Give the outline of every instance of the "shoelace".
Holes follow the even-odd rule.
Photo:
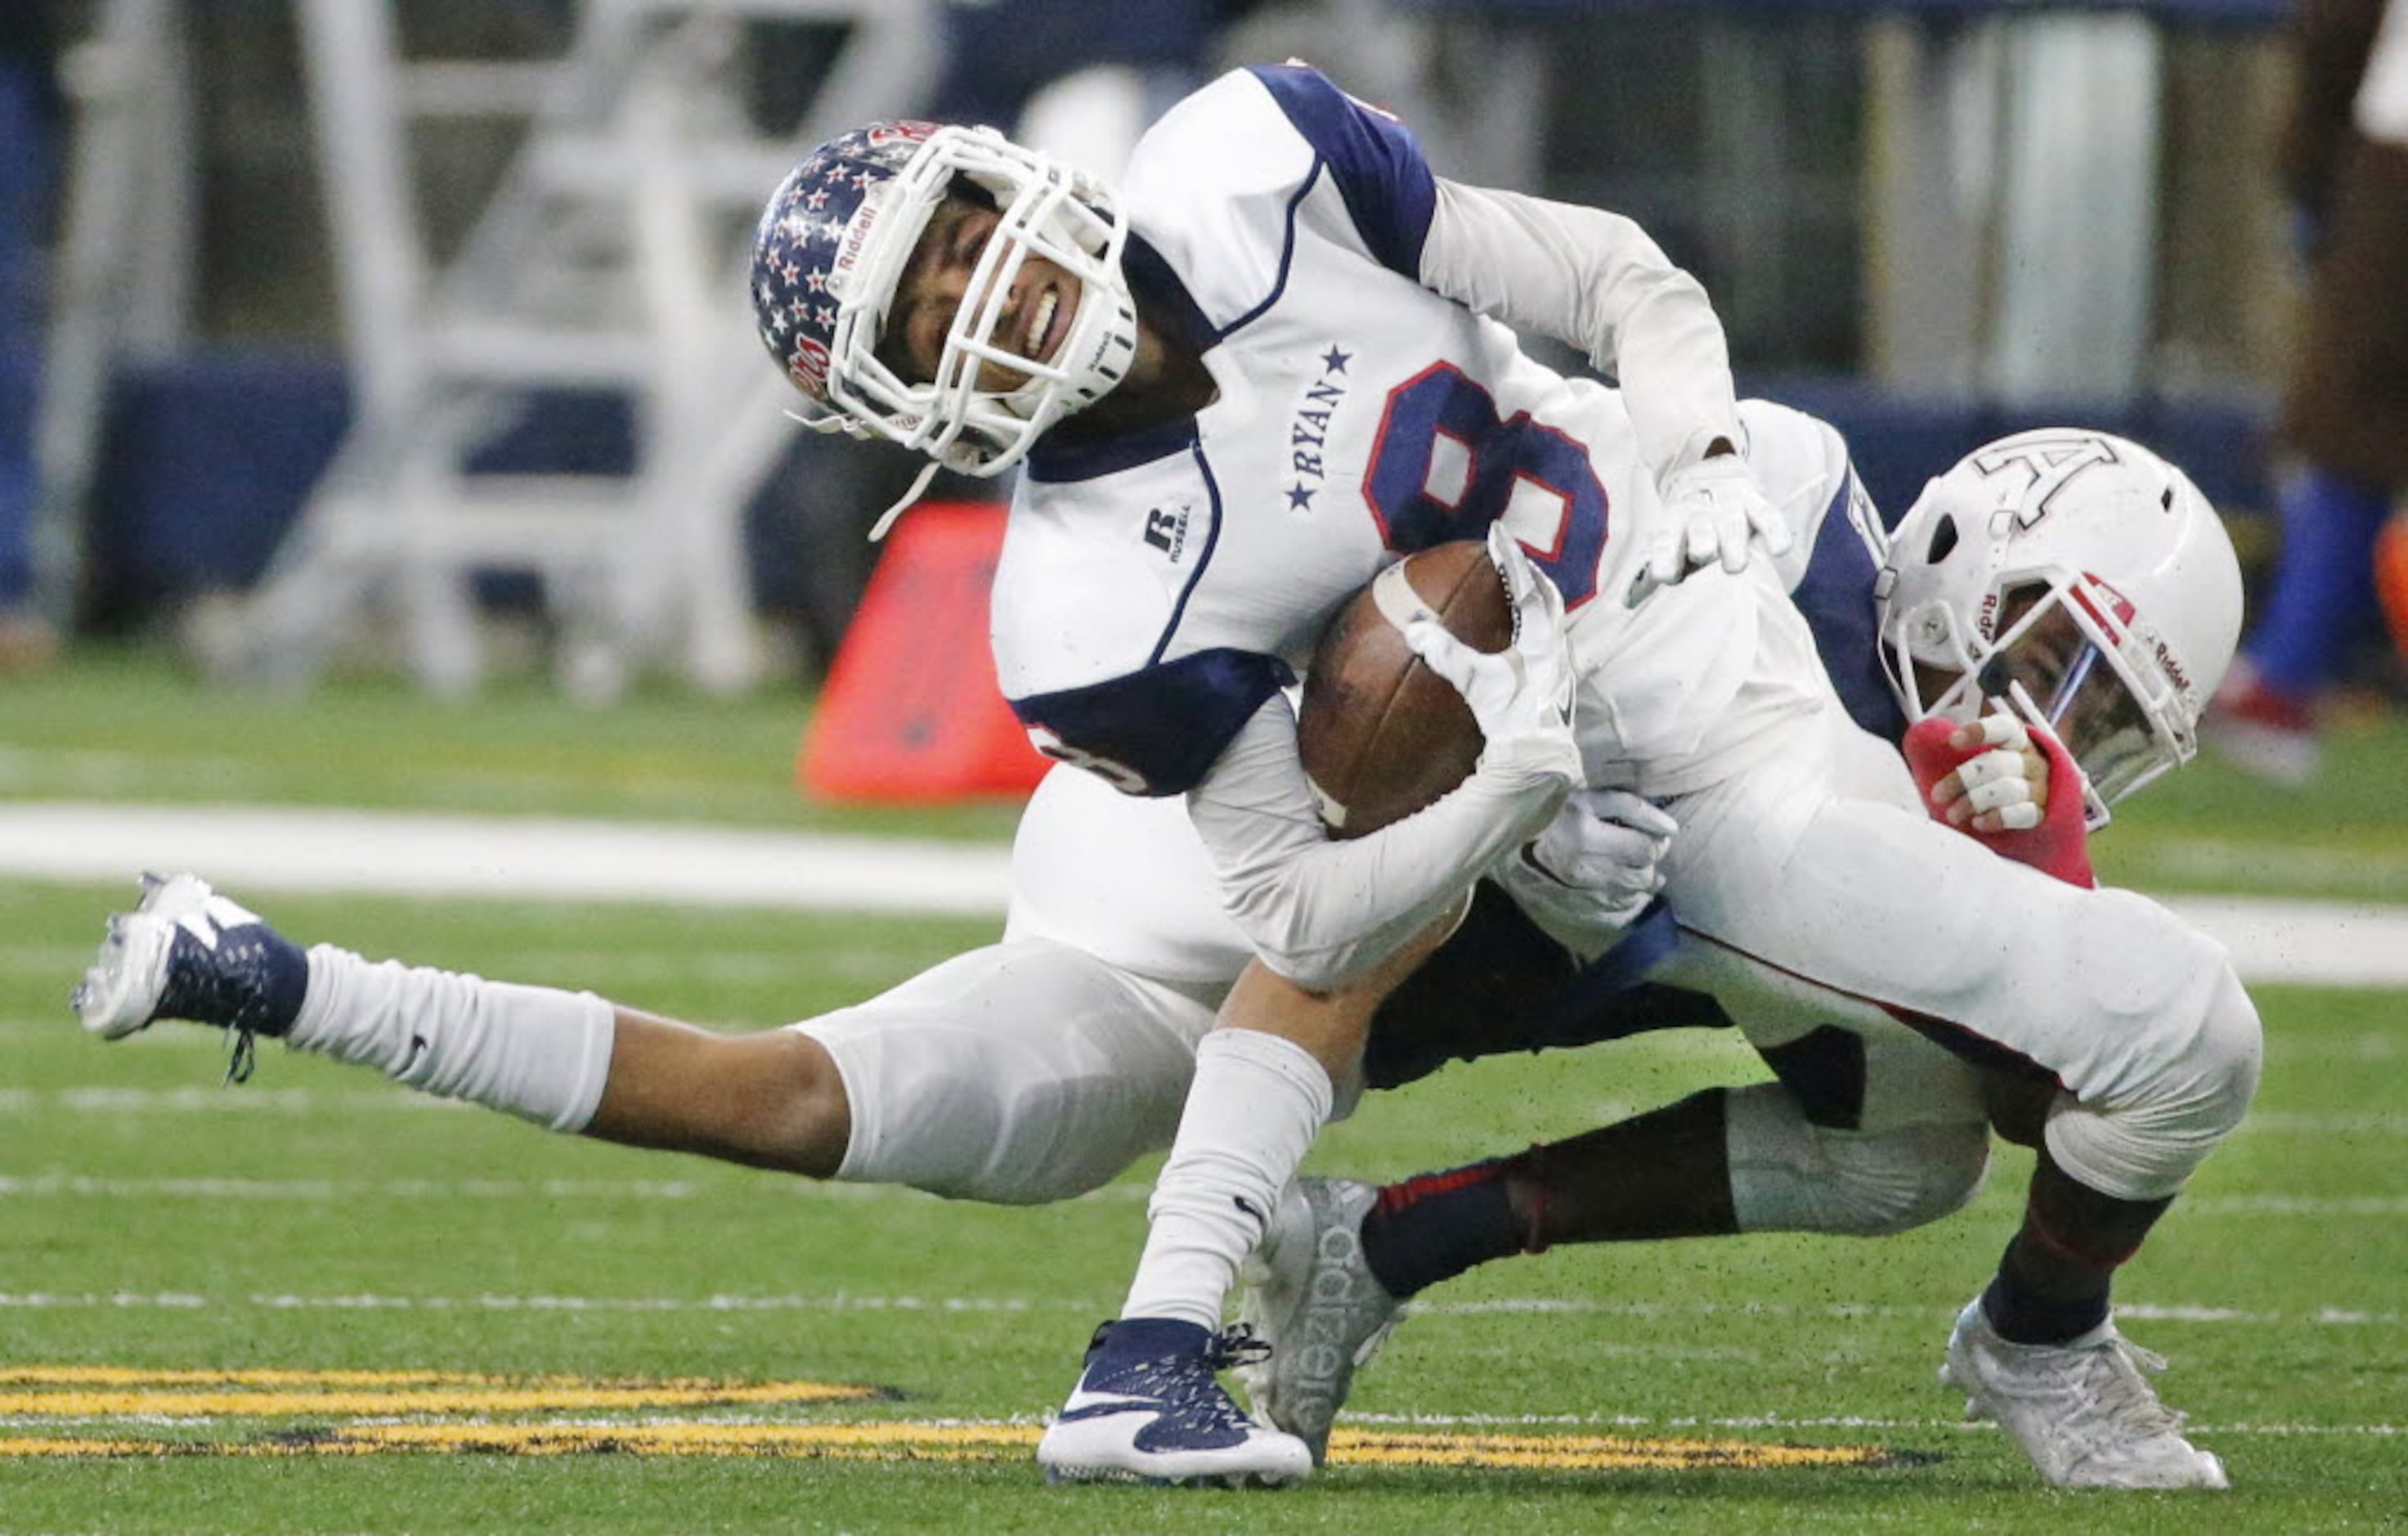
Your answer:
[[[2093,1389],[2078,1398],[2075,1416],[2106,1420],[2135,1435],[2147,1436],[2177,1432],[2185,1415],[2165,1406],[2143,1373],[2160,1373],[2166,1367],[2166,1359],[2118,1336],[2108,1340],[2083,1366],[2083,1373]]]
[[[1260,1338],[1252,1322],[1241,1321],[1232,1324],[1212,1337],[1206,1350],[1206,1362],[1215,1373],[1239,1366],[1254,1364],[1268,1359],[1272,1352],[1271,1343]]]
[[[232,1027],[233,1042],[228,1063],[222,1082],[224,1086],[238,1085],[249,1082],[254,1069],[256,1054],[255,1032],[248,1026],[238,1025]]]
[[[184,965],[170,961],[168,984],[164,988],[156,1010],[159,1016],[222,1023],[234,1039],[223,1082],[229,1085],[248,1083],[255,1067],[256,1033],[269,1011],[263,990],[269,964],[266,945],[258,927],[236,927],[222,932],[213,959],[193,952]],[[174,941],[178,946],[196,945],[199,941],[180,933]]]
[[[1165,1415],[1194,1428],[1243,1431],[1252,1424],[1215,1378],[1222,1370],[1268,1358],[1271,1346],[1257,1337],[1251,1324],[1238,1323],[1211,1337],[1200,1356],[1182,1355],[1140,1362],[1128,1368],[1121,1389],[1158,1400]]]

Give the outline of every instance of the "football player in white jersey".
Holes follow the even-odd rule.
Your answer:
[[[1224,1296],[1360,1047],[1372,1005],[1458,905],[1469,879],[1541,830],[1573,784],[1641,793],[1676,820],[1664,886],[1684,929],[1740,956],[2026,1059],[2057,1080],[2027,1247],[2071,1256],[2079,1276],[2041,1285],[2013,1265],[1958,1331],[2022,1387],[2045,1377],[2064,1420],[2086,1411],[2087,1463],[2124,1484],[2220,1484],[2222,1469],[2172,1430],[2106,1321],[2106,1279],[2247,1106],[2260,1066],[2257,1014],[2217,947],[2137,897],[2074,887],[1989,855],[1925,819],[1899,759],[1838,709],[1802,622],[1750,538],[1778,547],[1780,523],[1750,479],[1720,331],[1701,294],[1628,222],[1440,180],[1401,127],[1302,67],[1237,71],[1178,106],[1138,146],[1120,204],[988,135],[937,129],[917,143],[826,149],[801,166],[764,216],[756,298],[790,375],[837,422],[974,469],[1025,460],[994,597],[995,651],[1005,691],[1039,744],[1135,793],[1182,794],[1254,956],[1205,1041],[1123,1314],[1092,1340],[1082,1382],[1039,1449],[1049,1474],[1286,1481],[1304,1473],[1307,1447],[1246,1422],[1213,1382]],[[1335,605],[1400,552],[1487,528],[1523,616],[1512,653],[1482,659],[1426,623],[1407,631],[1419,654],[1465,691],[1488,743],[1472,779],[1428,811],[1352,843],[1325,840],[1297,761],[1285,683]],[[1621,381],[1619,393],[1542,368],[1519,352],[1513,327],[1571,340]],[[1558,708],[1567,668],[1577,695],[1572,722]]]
[[[1254,963],[1204,1042],[1132,1299],[1091,1353],[1082,1405],[1049,1440],[1055,1471],[1280,1479],[1302,1473],[1305,1447],[1240,1419],[1211,1375],[1221,1296],[1323,1115],[1399,951],[1452,918],[1475,875],[1548,825],[1572,781],[1660,797],[1681,823],[1665,871],[1684,927],[1756,960],[1954,1025],[2052,1069],[2069,1090],[2048,1124],[2052,1163],[2136,1234],[2238,1116],[2256,1081],[2257,1021],[2218,953],[2146,902],[2055,885],[1924,821],[1896,755],[1846,723],[1795,608],[1747,543],[1781,544],[1781,521],[1749,477],[1718,329],[1700,294],[1627,221],[1439,181],[1402,130],[1300,67],[1237,73],[1179,108],[1139,152],[1127,208],[986,133],[886,124],[838,139],[799,167],[765,216],[754,275],[765,336],[825,421],[977,471],[1025,464],[996,597],[998,669],[1038,739],[1125,789],[1184,794]],[[412,980],[311,955],[298,981],[289,955],[220,1023],[280,1022],[295,1040],[560,1126],[824,1172],[831,1146],[781,1139],[810,1106],[737,1091],[683,1031],[558,993]],[[1490,745],[1470,782],[1431,811],[1352,845],[1324,841],[1296,763],[1284,684],[1333,606],[1404,550],[1503,524],[1515,537],[1495,541],[1526,613],[1516,654],[1483,660],[1418,625],[1416,646],[1470,696]],[[96,973],[86,1023],[112,1034],[175,1013],[179,933],[214,926],[236,956],[268,930],[202,889]],[[1577,339],[1622,379],[1621,395],[1523,359],[1502,321]],[[2179,1479],[2204,1481],[2211,1467],[2177,1437],[2106,1424]],[[1567,643],[1577,658],[1578,738],[1558,708]],[[2114,1005],[2150,1023],[2130,1043],[2104,1026]],[[2080,1231],[2051,1230],[2110,1268],[2114,1256]],[[1786,883],[1813,886],[1803,904],[1755,900]],[[959,1007],[940,967],[920,1000]],[[445,1053],[443,1036],[521,1042]],[[1864,926],[1828,921],[1843,891]],[[795,1059],[735,1041],[765,1067]]]
[[[1972,1196],[1985,1170],[1985,1117],[2011,1140],[2038,1148],[2061,1085],[2049,1074],[1944,1026],[1763,967],[1703,936],[1687,935],[1608,1008],[1669,1013],[1661,987],[1713,997],[1720,1022],[1739,1025],[1778,1083],[1714,1090],[1561,1142],[1385,1186],[1306,1179],[1282,1201],[1241,1310],[1274,1350],[1247,1371],[1258,1412],[1321,1451],[1354,1371],[1392,1327],[1400,1299],[1490,1259],[1571,1243],[1787,1229],[1880,1236],[1945,1215]],[[2241,604],[2239,568],[2219,520],[2186,477],[2141,446],[2099,433],[2048,429],[1985,444],[1931,483],[1896,529],[1878,587],[1879,653],[1905,717],[1904,747],[1937,816],[1977,832],[1997,853],[2078,885],[2093,885],[2086,835],[2105,809],[2194,754],[2200,709],[2234,654]],[[1987,1385],[2000,1344],[1968,1309],[1944,1373],[1984,1414],[2000,1416],[2054,1483],[2114,1483],[2132,1470]],[[2061,1311],[2094,1328],[2106,1274],[2052,1252],[2028,1226],[1985,1299],[2001,1313]],[[1908,1034],[1960,1051],[1985,1072],[1937,1069]],[[2028,743],[2051,758],[2036,801],[2018,765]],[[2083,1199],[2051,1180],[2035,1198]]]

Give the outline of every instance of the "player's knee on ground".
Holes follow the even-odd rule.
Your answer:
[[[1979,1190],[1988,1164],[1987,1127],[1978,1121],[1911,1126],[1870,1133],[1833,1130],[1810,1125],[1778,1084],[1758,1084],[1730,1092],[1726,1119],[1734,1209],[1741,1231],[1810,1231],[1836,1235],[1885,1236],[1914,1228],[1960,1210]]]
[[[2119,1199],[2145,1201],[2174,1195],[2212,1150],[2241,1123],[2254,1097],[2262,1070],[2263,1031],[2254,1005],[2228,965],[2205,991],[2206,1000],[2192,1026],[2158,1069],[2111,1103],[2092,1104],[2062,1097],[2052,1109],[2044,1141],[2059,1167],[2086,1186]]]

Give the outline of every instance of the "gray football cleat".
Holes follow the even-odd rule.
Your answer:
[[[1260,1247],[1245,1267],[1239,1314],[1271,1349],[1267,1358],[1240,1365],[1237,1372],[1260,1419],[1306,1442],[1317,1465],[1325,1460],[1333,1421],[1347,1399],[1355,1371],[1369,1361],[1402,1316],[1403,1303],[1383,1288],[1365,1263],[1361,1227],[1378,1191],[1360,1182],[1310,1178],[1297,1180],[1283,1193]]]
[[[1967,1419],[1994,1419],[2020,1444],[2048,1484],[2055,1486],[2137,1489],[2192,1488],[2223,1489],[2229,1486],[2221,1459],[2192,1445],[2179,1431],[2183,1415],[2164,1406],[2143,1372],[2163,1371],[2164,1360],[2123,1339],[2111,1321],[2063,1345],[2022,1345],[2006,1341],[1991,1327],[1978,1299],[1959,1315],[1949,1342],[1941,1382],[1967,1393]]]

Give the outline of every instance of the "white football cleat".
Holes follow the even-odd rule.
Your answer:
[[[1217,1379],[1216,1372],[1261,1348],[1241,1327],[1215,1334],[1196,1324],[1169,1319],[1141,1318],[1106,1322],[1094,1334],[1078,1385],[1040,1438],[1036,1456],[1051,1482],[1135,1481],[1157,1486],[1280,1486],[1301,1480],[1311,1472],[1313,1457],[1300,1440],[1254,1424],[1240,1412]]]
[[[1261,1244],[1243,1273],[1240,1315],[1271,1349],[1268,1358],[1240,1363],[1238,1372],[1256,1414],[1269,1425],[1303,1440],[1316,1465],[1325,1460],[1330,1430],[1357,1369],[1368,1362],[1400,1319],[1404,1304],[1383,1288],[1364,1262],[1361,1226],[1378,1193],[1374,1186],[1351,1180],[1298,1179],[1284,1191]]]
[[[307,989],[307,955],[254,914],[189,873],[167,878],[145,874],[142,899],[134,911],[110,915],[107,938],[70,1001],[85,1029],[104,1040],[118,1040],[162,1019],[182,1019],[229,1028],[237,1041],[232,1077],[248,1076],[251,1035],[282,1035],[290,1028]]]
[[[2221,1459],[2190,1444],[2179,1432],[2183,1415],[2164,1406],[2143,1372],[2163,1371],[2164,1359],[2124,1340],[2111,1321],[2063,1345],[2023,1345],[2006,1341],[1991,1327],[1978,1299],[1961,1313],[1950,1340],[1940,1380],[1967,1393],[1967,1418],[1995,1420],[2021,1445],[2047,1483],[2054,1486],[2141,1489],[2229,1487]]]

